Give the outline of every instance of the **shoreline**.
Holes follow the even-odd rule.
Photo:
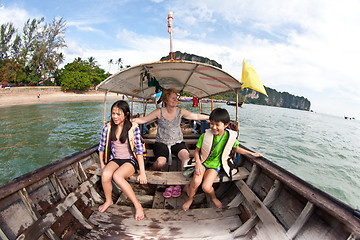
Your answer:
[[[2,90],[0,93],[0,108],[13,106],[26,105],[43,104],[58,103],[73,102],[96,101],[104,101],[105,97],[105,93],[98,91],[89,91],[84,93],[80,93],[57,91],[28,91],[10,92],[4,93]],[[119,94],[113,93],[108,93],[106,97],[106,101],[117,100],[121,100],[123,95]],[[38,94],[41,96],[38,99]],[[127,98],[125,95],[125,101]]]

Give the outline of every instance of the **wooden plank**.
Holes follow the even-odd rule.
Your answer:
[[[269,238],[270,239],[275,239],[273,240],[282,239],[289,239],[286,234],[285,230],[284,229],[278,222],[271,212],[265,205],[252,191],[246,184],[243,180],[240,180],[235,182],[236,185],[244,196],[252,208],[253,208],[257,215],[263,223]]]
[[[198,140],[199,139],[184,139],[182,140],[186,143],[184,144],[195,144],[193,145],[197,144]],[[153,144],[155,143],[155,139],[144,139],[144,142],[147,144]]]
[[[28,228],[20,235],[19,234],[18,239],[26,240],[27,239],[31,240],[34,239],[38,239],[44,232],[48,228],[72,206],[83,194],[89,190],[89,187],[93,186],[99,179],[99,176],[94,175],[87,181],[80,185],[77,189],[66,196],[66,198],[43,215],[33,224]]]
[[[93,201],[98,204],[103,202],[103,200],[99,193],[98,193],[94,187],[93,185],[90,189],[90,192],[89,192],[91,196]],[[88,178],[85,169],[83,168],[83,164],[81,162],[77,162],[78,170],[80,175],[82,179],[82,182],[87,180]],[[95,163],[97,162],[99,161],[95,161]]]
[[[57,161],[49,164],[40,168],[25,174],[6,183],[1,186],[0,191],[0,199],[4,198],[9,195],[14,193],[42,179],[47,177],[55,172],[67,167],[75,162],[92,154],[97,151],[98,143],[96,145],[68,156]]]
[[[277,179],[300,195],[308,200],[321,209],[322,209],[344,224],[348,228],[350,232],[354,232],[356,235],[360,236],[360,228],[359,219],[354,216],[353,213],[354,209],[328,194],[322,191],[298,177],[277,165],[267,159],[263,158],[248,157],[250,161],[262,168],[262,171]]]
[[[186,139],[191,138],[198,139],[200,136],[200,134],[195,134],[195,133],[193,134],[183,134],[183,138]],[[154,139],[156,138],[156,134],[143,134],[142,137],[143,135],[143,139]]]
[[[154,209],[163,209],[165,204],[164,200],[163,193],[165,189],[165,187],[157,186],[154,197],[154,199],[152,207]]]
[[[272,205],[272,203],[277,199],[279,195],[281,190],[282,190],[282,183],[280,181],[276,180],[275,180],[272,186],[267,195],[263,201],[264,205],[267,207],[273,206]]]
[[[141,221],[135,221],[133,215],[133,210],[129,207],[112,205],[105,213],[94,212],[90,219],[98,224],[98,228],[91,230],[86,236],[76,236],[75,239],[82,239],[86,237],[88,239],[98,239],[102,236],[107,236],[109,239],[113,237],[135,239],[234,239],[230,231],[242,224],[238,216],[240,212],[238,208],[224,209],[214,209],[210,208],[202,209],[190,209],[186,212],[179,209],[175,210],[163,209],[144,209],[145,215],[145,219]]]
[[[245,236],[260,220],[257,215],[253,215],[243,224],[237,229],[233,232],[234,239],[235,238],[241,237],[245,237]]]
[[[41,216],[36,209],[35,205],[28,194],[25,188],[23,189],[18,191],[18,195],[19,194],[22,201],[24,203],[25,207],[34,221],[39,220],[37,219]],[[46,230],[45,228],[45,233],[49,239],[54,240],[58,240],[60,239],[54,232],[51,228],[47,228]]]
[[[289,238],[290,239],[294,239],[298,233],[306,223],[314,211],[315,205],[308,201],[305,207],[295,222],[286,233]]]
[[[8,238],[4,233],[0,227],[0,238],[3,240],[10,240]]]
[[[146,171],[146,173],[147,179],[149,184],[162,185],[185,185],[190,183],[191,182],[191,178],[187,178],[183,176],[182,172],[176,171],[170,172],[150,171]],[[245,168],[244,167],[240,167],[238,173],[232,176],[232,180],[234,181],[247,178],[249,174],[249,171]],[[96,175],[101,176],[101,171],[100,167],[98,163],[97,163],[95,164],[94,164],[86,170],[88,173]],[[137,174],[132,175],[129,179],[128,177],[129,182],[136,182],[137,180]],[[227,182],[231,180],[226,176],[223,177],[223,182]],[[218,176],[215,181],[215,183],[220,182],[220,180]]]
[[[153,157],[155,156],[153,150],[154,149],[147,149],[146,152],[147,150],[146,155],[146,157]],[[189,150],[190,156],[190,157],[194,157],[194,151],[196,150]],[[172,156],[173,158],[177,157],[177,155],[176,157],[173,153]]]
[[[68,210],[83,226],[89,229],[90,229],[94,226],[92,224],[88,222],[86,218],[82,215],[81,211],[74,205],[72,205]],[[62,199],[66,197],[66,190],[60,180],[54,172],[51,177],[50,179],[55,188],[59,193]],[[84,195],[81,196],[81,197],[84,202],[86,201]]]
[[[252,188],[257,178],[261,171],[261,168],[259,167],[255,164],[253,164],[248,178],[246,182],[247,185],[251,188]]]
[[[245,200],[244,196],[240,193],[236,194],[236,195],[227,206],[228,207],[237,207]]]
[[[263,201],[263,202],[266,207],[270,207],[272,204],[277,198],[282,188],[282,185],[280,181],[276,180],[275,180],[273,185],[267,195]],[[258,216],[257,215],[253,215],[241,226],[233,232],[234,236],[239,237],[239,236],[243,236],[249,232],[257,223],[259,220]]]

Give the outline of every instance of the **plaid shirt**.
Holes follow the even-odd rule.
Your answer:
[[[143,145],[141,139],[140,130],[138,126],[134,129],[135,151],[136,155],[142,155],[143,153]],[[102,130],[101,137],[98,149],[99,152],[104,152],[106,144],[106,140],[108,129],[107,123],[103,128]],[[111,153],[112,153],[109,160],[113,158],[114,155],[115,157],[115,151],[112,142],[111,143]],[[132,159],[134,160],[132,154],[130,154],[131,158]]]

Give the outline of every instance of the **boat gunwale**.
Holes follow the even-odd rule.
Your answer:
[[[283,168],[277,165],[269,160],[265,158],[259,158],[248,156],[246,156],[250,161],[258,166],[270,176],[278,180],[294,191],[301,196],[302,196],[308,201],[312,203],[317,207],[330,214],[338,219],[342,219],[343,223],[345,222],[352,226],[350,229],[360,235],[360,219],[354,215],[355,209],[318,188]],[[242,146],[243,147],[247,149],[246,147]],[[270,171],[269,166],[271,169]]]
[[[54,173],[59,171],[76,162],[96,152],[98,148],[98,144],[95,145],[80,151],[74,153],[51,163],[20,176],[11,180],[0,185],[0,200],[5,198],[10,195],[39,181],[49,176]]]

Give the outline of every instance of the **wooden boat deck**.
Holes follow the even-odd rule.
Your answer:
[[[222,202],[225,209],[216,209],[200,188],[191,209],[186,212],[180,209],[187,198],[183,192],[180,197],[165,199],[162,194],[167,185],[187,184],[190,180],[174,170],[179,169],[179,161],[175,160],[170,172],[147,171],[149,184],[142,185],[135,182],[136,177],[131,177],[129,181],[144,209],[146,217],[143,221],[135,221],[131,202],[126,197],[119,188],[114,187],[113,196],[115,204],[104,213],[98,213],[97,208],[103,201],[98,163],[97,145],[20,177],[0,188],[0,239],[179,239],[252,239],[256,240],[279,239],[343,239],[356,240],[360,235],[360,220],[353,216],[352,209],[289,173],[265,159],[244,157],[239,174],[235,175],[231,183],[225,177],[223,183],[214,183],[216,194]]]
[[[233,239],[232,230],[237,228],[242,224],[238,216],[240,212],[238,208],[220,209],[209,208],[203,209],[191,209],[186,212],[179,209],[172,210],[166,209],[145,209],[145,219],[141,221],[136,221],[133,217],[133,208],[125,206],[113,205],[104,213],[100,213],[95,209],[89,220],[94,222],[96,226],[91,230],[83,233],[84,235],[79,234],[73,237],[73,239],[225,239]]]

